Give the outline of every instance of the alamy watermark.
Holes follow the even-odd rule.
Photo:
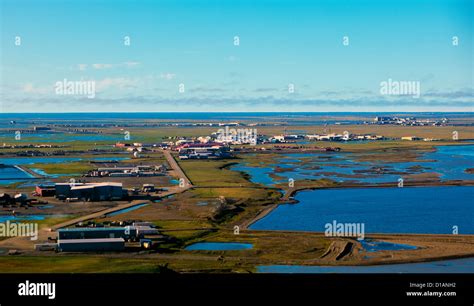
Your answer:
[[[396,95],[411,96],[414,98],[419,98],[421,93],[420,90],[420,81],[399,81],[393,80],[390,78],[386,81],[380,82],[380,95]]]
[[[55,82],[55,93],[58,95],[80,95],[85,96],[90,99],[95,98],[96,91],[95,90],[95,81],[83,81],[85,80],[77,81],[68,81],[66,78],[61,81]]]
[[[5,223],[0,223],[0,237],[31,237],[30,240],[38,240],[38,223],[23,223],[11,222],[7,220]]]
[[[49,298],[47,299],[55,299],[56,296],[55,283],[40,283],[30,282],[29,280],[25,280],[27,281],[18,284],[18,295],[21,296],[45,296]]]
[[[364,240],[365,236],[365,223],[339,223],[335,220],[332,221],[334,222],[325,224],[325,235],[328,237],[357,237],[358,240]]]
[[[217,141],[225,143],[240,144],[248,144],[255,145],[257,142],[257,129],[245,128],[230,128],[227,126],[224,128],[222,128],[217,131]]]

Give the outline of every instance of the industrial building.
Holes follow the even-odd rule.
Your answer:
[[[79,239],[83,239],[90,240],[88,239],[109,238],[122,238],[126,240],[135,240],[138,236],[137,228],[128,226],[126,227],[97,227],[75,228],[70,228],[58,229],[58,240]]]
[[[37,185],[35,188],[35,194],[38,196],[47,197],[56,195],[55,194],[55,186],[53,185],[46,185],[40,184],[42,185]]]
[[[99,251],[123,251],[125,248],[125,242],[140,242],[141,248],[151,248],[155,240],[144,237],[151,235],[157,236],[159,232],[151,222],[134,222],[134,226],[118,227],[87,227],[63,228],[57,230],[57,244],[46,244],[36,245],[35,248],[40,251],[54,250],[55,249],[61,252],[76,252]]]
[[[112,177],[130,177],[153,176],[160,176],[165,175],[167,168],[163,165],[154,166],[150,165],[137,165],[139,166],[121,167],[107,167],[99,168],[96,170],[90,171],[86,176],[95,177],[103,177],[107,176]]]
[[[214,143],[210,143],[200,144],[195,143],[191,144],[185,144],[180,146],[176,148],[179,153],[179,159],[198,159],[219,158],[226,158],[231,157],[230,148],[221,144]]]
[[[104,182],[102,183],[57,183],[55,186],[55,193],[57,198],[62,199],[76,199],[90,201],[119,200],[125,197],[127,193],[123,188],[122,183],[110,182]]]
[[[122,238],[100,238],[96,239],[69,239],[63,240],[59,239],[57,249],[61,252],[75,252],[98,251],[123,251],[125,248],[125,240]]]

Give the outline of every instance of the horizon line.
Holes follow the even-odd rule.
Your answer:
[[[131,111],[124,112],[96,111],[87,111],[79,112],[75,111],[71,112],[6,112],[0,113],[0,115],[17,114],[95,114],[100,114],[104,113],[113,114],[143,114],[152,113],[156,114],[163,113],[169,114],[178,113],[187,114],[185,113],[214,114],[221,114],[244,113],[248,114],[255,113],[267,113],[271,114],[286,113],[313,113],[317,114],[332,113],[474,113],[474,110],[470,111],[406,111],[400,110],[402,111],[319,111],[321,112],[313,111],[216,111],[212,112],[208,111],[145,111],[129,112]]]

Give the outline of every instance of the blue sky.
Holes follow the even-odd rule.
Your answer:
[[[142,111],[434,111],[472,111],[474,106],[473,89],[473,0],[349,1],[328,0],[316,1],[281,0],[277,1],[196,1],[155,1],[1,0],[1,104],[3,112],[115,111],[119,112]],[[421,97],[417,99],[407,96],[385,96],[380,94],[380,82],[390,79],[401,81],[416,81],[420,83]],[[81,96],[63,96],[55,94],[55,83],[65,79],[72,81],[94,81],[96,92],[94,100]],[[21,46],[15,46],[15,36],[21,36]],[[457,47],[452,44],[452,36],[460,38]],[[130,46],[123,45],[125,35],[130,37]],[[343,36],[349,37],[349,46],[343,46]],[[234,36],[239,36],[240,46],[234,46]],[[288,84],[294,84],[295,92],[288,92]],[[184,93],[179,92],[179,84],[184,84]]]

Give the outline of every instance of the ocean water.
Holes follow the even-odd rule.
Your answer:
[[[437,187],[372,188],[326,189],[301,191],[296,194],[295,198],[300,203],[294,204],[281,205],[266,216],[249,227],[254,230],[291,230],[325,232],[325,224],[335,222],[340,223],[363,223],[365,233],[413,233],[452,234],[453,226],[457,226],[460,234],[474,234],[474,187],[460,186],[441,186]]]

